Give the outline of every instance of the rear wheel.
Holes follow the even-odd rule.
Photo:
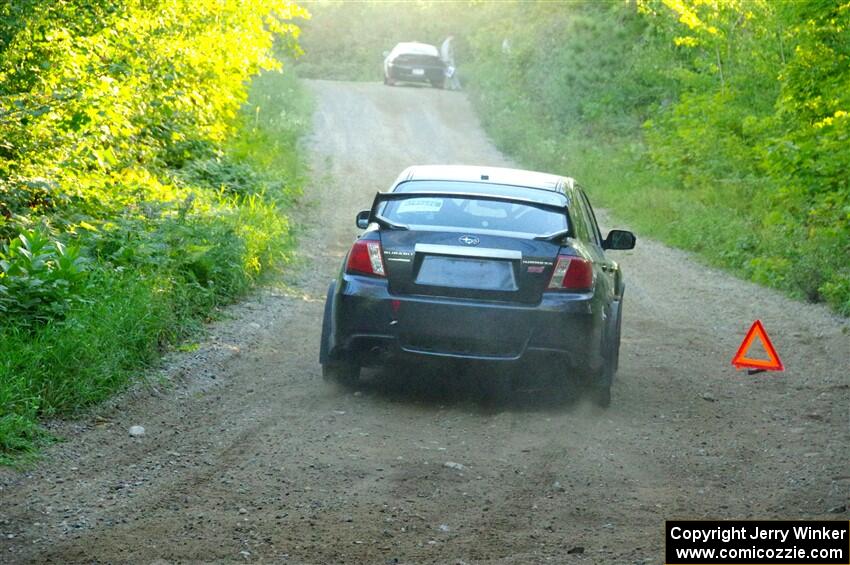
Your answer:
[[[487,402],[494,404],[503,404],[507,402],[511,399],[513,392],[513,374],[504,368],[498,367],[484,374],[480,375],[479,380],[480,389]]]
[[[611,401],[611,385],[612,385],[616,362],[609,353],[604,356],[602,367],[588,375],[585,381],[585,393],[590,400],[595,404],[603,408],[609,408]]]
[[[445,87],[445,79],[443,78],[444,79],[431,80],[430,82],[433,88],[444,89]]]
[[[328,382],[333,382],[345,385],[354,385],[359,381],[360,371],[361,369],[358,363],[347,361],[333,361],[322,364],[322,375],[324,380]]]
[[[594,404],[603,408],[609,407],[611,402],[611,388],[612,378],[610,361],[607,357],[603,362],[602,367],[594,371],[582,370],[578,371],[579,376],[577,384],[578,390],[583,397],[589,400]]]
[[[621,306],[617,310],[617,320],[614,326],[614,333],[603,342],[603,361],[601,367],[588,376],[586,383],[586,393],[593,403],[603,408],[609,408],[611,401],[611,388],[618,366],[620,343],[620,336],[622,315]]]
[[[589,397],[594,404],[602,408],[609,408],[611,401],[611,384],[606,385],[594,385],[588,388]]]
[[[492,393],[494,401],[501,403],[505,403],[509,401],[513,393],[513,382],[512,375],[506,372],[503,374],[496,374],[492,384]]]

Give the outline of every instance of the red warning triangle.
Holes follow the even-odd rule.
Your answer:
[[[764,370],[783,371],[784,367],[760,320],[756,320],[751,327],[731,362],[737,369],[755,369]],[[756,338],[760,341],[766,352],[769,358],[768,360],[760,359],[753,359],[746,356],[749,349]]]

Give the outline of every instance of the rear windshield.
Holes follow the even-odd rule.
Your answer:
[[[525,237],[531,237],[559,232],[568,228],[566,214],[517,203],[482,200],[471,197],[461,198],[447,194],[446,197],[415,197],[408,199],[387,202],[379,214],[394,223],[404,224],[412,229],[428,229],[450,231],[471,231]],[[414,191],[475,193],[476,192],[530,199],[528,194],[521,194],[525,190],[535,190],[503,186],[461,182],[447,184],[416,181],[403,184],[395,192],[410,192]],[[560,195],[553,193],[554,199],[543,193],[549,203],[564,205],[565,201]]]

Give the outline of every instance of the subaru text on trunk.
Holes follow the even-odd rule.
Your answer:
[[[619,265],[607,257],[606,250],[634,248],[635,238],[631,232],[613,229],[603,240],[587,196],[573,179],[543,173],[501,168],[466,166],[419,166],[406,169],[387,192],[377,194],[371,208],[357,214],[357,226],[364,230],[344,259],[338,278],[329,286],[324,314],[320,359],[325,378],[351,383],[357,380],[362,366],[385,365],[428,358],[544,368],[555,372],[560,381],[582,383],[597,403],[606,407],[610,402],[610,389],[618,363],[624,282]]]

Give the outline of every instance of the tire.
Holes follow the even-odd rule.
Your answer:
[[[443,80],[431,80],[430,82],[432,86],[433,87],[439,89],[444,89],[445,87],[445,83],[446,83],[445,79],[441,79]]]
[[[501,405],[507,403],[511,398],[513,394],[513,377],[510,372],[502,368],[496,368],[491,373],[479,375],[479,388],[486,403],[494,405]]]
[[[323,379],[327,382],[331,382],[346,385],[355,385],[359,380],[361,367],[356,363],[348,361],[334,361],[322,364],[322,373]]]
[[[587,375],[585,381],[585,393],[594,404],[602,408],[608,408],[611,403],[611,387],[618,368],[620,343],[620,334],[622,318],[622,302],[617,310],[617,320],[614,326],[614,335],[607,338],[603,344],[603,359],[602,366],[597,370]]]
[[[585,396],[591,400],[596,405],[602,408],[609,408],[611,401],[611,387],[613,380],[613,369],[612,360],[607,354],[603,361],[603,365],[597,370],[586,374],[583,387]]]
[[[589,396],[592,402],[597,406],[601,408],[609,408],[611,401],[611,386],[610,385],[601,385],[591,386],[588,391]]]
[[[592,371],[583,371],[579,370],[579,376],[577,384],[577,390],[579,394],[601,408],[609,408],[611,401],[611,387],[612,381],[610,360],[606,358],[603,362],[603,366],[596,370]]]
[[[501,373],[496,375],[492,383],[492,396],[495,401],[501,403],[505,403],[509,401],[513,394],[513,382],[512,375],[508,373],[502,374]]]

